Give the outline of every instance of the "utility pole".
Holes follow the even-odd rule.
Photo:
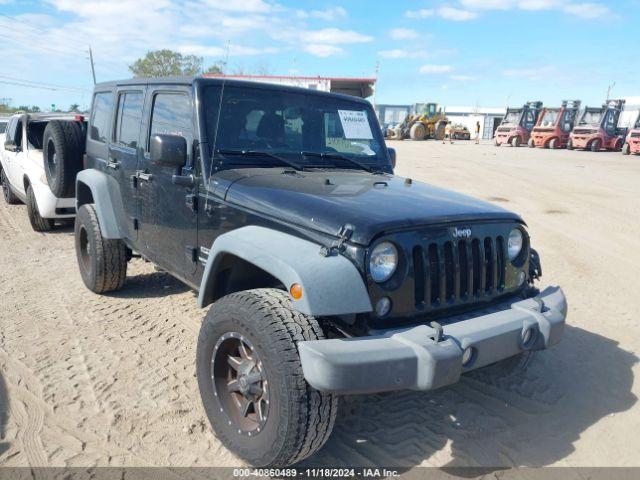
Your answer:
[[[96,80],[95,70],[93,57],[91,48],[89,45],[89,58],[91,66],[92,74],[94,85],[97,83]]]

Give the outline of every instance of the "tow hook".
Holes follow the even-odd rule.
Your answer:
[[[433,321],[428,325],[436,331],[433,334],[428,337],[437,343],[442,341],[443,339],[443,327],[438,322],[434,321]]]

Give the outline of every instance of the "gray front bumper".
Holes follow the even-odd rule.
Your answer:
[[[512,303],[506,309],[445,325],[443,338],[439,343],[432,339],[435,332],[433,328],[424,325],[390,331],[380,335],[353,338],[307,341],[299,342],[299,351],[305,379],[316,390],[345,394],[382,392],[405,389],[430,390],[457,382],[461,374],[496,362],[528,350],[541,350],[558,343],[563,333],[567,308],[565,296],[559,287],[548,287],[536,297]],[[474,348],[474,356],[467,366],[462,365],[463,353],[469,346]],[[523,343],[524,332],[532,328],[533,338],[527,344]]]

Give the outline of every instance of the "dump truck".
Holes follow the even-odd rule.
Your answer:
[[[579,111],[581,103],[580,100],[564,100],[559,108],[544,108],[540,116],[536,125],[533,129],[528,144],[529,147],[548,148],[553,149],[562,148],[566,148],[572,131],[579,115]]]
[[[529,101],[520,108],[507,108],[506,114],[496,132],[494,139],[494,145],[499,146],[504,144],[508,144],[514,147],[518,147],[523,144],[527,144],[532,130],[536,124],[544,103],[540,101]]]
[[[444,131],[448,120],[437,103],[415,103],[412,108],[413,113],[407,116],[403,122],[387,130],[386,139],[399,140],[409,139],[419,141],[430,139],[442,140],[444,137]]]
[[[603,150],[618,151],[622,150],[628,130],[627,128],[619,128],[618,123],[626,100],[620,99],[606,101],[600,108],[586,107],[578,124],[571,133],[567,148],[571,150],[576,149],[590,150],[594,152]]]

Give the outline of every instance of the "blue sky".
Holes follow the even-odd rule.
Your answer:
[[[127,66],[148,50],[170,48],[203,56],[207,65],[224,59],[226,46],[230,45],[229,70],[234,72],[334,76],[373,76],[379,63],[377,98],[378,103],[409,103],[428,100],[447,105],[500,106],[538,99],[552,105],[567,97],[593,104],[603,101],[609,85],[614,83],[613,96],[640,95],[637,30],[640,19],[640,1],[524,0],[375,1],[233,0],[0,0],[0,39],[3,53],[0,65],[0,98],[11,98],[13,104],[36,104],[46,108],[53,104],[64,108],[72,103],[89,104],[92,81],[87,52],[89,44],[93,50],[98,81],[129,77]]]

